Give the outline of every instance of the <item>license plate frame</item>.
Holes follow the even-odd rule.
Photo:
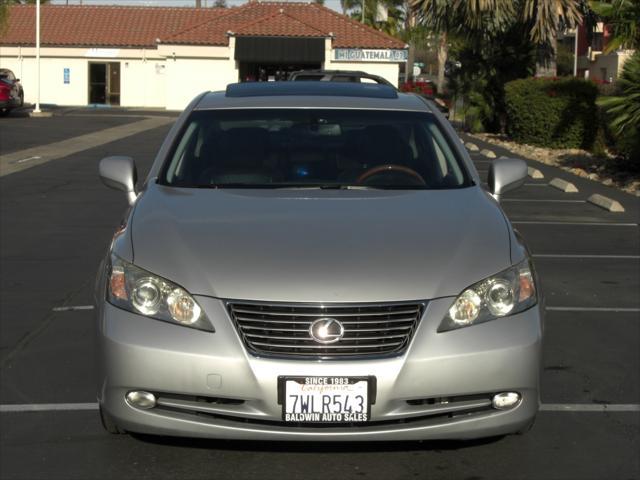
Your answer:
[[[289,424],[302,423],[327,424],[347,424],[354,423],[365,424],[371,421],[371,406],[375,404],[376,398],[376,376],[327,376],[311,375],[307,376],[293,375],[278,376],[278,402],[282,407],[282,421]],[[323,415],[323,412],[317,412],[318,408],[316,407],[314,412],[308,412],[318,414],[317,418],[308,416],[303,419],[299,417],[293,417],[289,414],[296,412],[287,412],[287,382],[294,382],[300,385],[326,386],[336,388],[345,385],[345,380],[347,385],[356,385],[361,382],[366,382],[366,412],[340,412],[340,416],[334,412],[330,412],[329,417]],[[365,413],[367,418],[363,419],[356,414]],[[315,393],[316,397],[322,393]],[[307,383],[310,378],[312,383]],[[335,379],[340,379],[337,383]]]

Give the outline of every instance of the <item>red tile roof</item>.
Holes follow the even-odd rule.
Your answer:
[[[158,39],[167,44],[208,45],[228,45],[228,32],[238,35],[316,37],[333,36],[333,48],[357,47],[362,48],[404,48],[404,42],[362,24],[323,6],[313,3],[299,3],[251,2],[239,7],[223,9],[213,8],[194,8],[45,5],[41,7],[41,45],[52,46],[130,47],[155,48]],[[10,8],[7,29],[0,37],[0,45],[33,45],[35,41],[35,6],[19,5]]]
[[[327,33],[321,30],[315,28],[293,17],[282,10],[281,10],[244,25],[234,31],[235,36],[282,36],[305,37],[326,37]]]

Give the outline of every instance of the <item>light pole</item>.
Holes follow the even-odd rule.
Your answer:
[[[36,62],[37,66],[36,85],[36,104],[34,109],[34,113],[41,113],[40,106],[40,0],[37,0],[36,5]]]
[[[576,25],[575,29],[574,46],[574,69],[573,73],[574,77],[578,77],[578,43],[579,29],[579,25]]]

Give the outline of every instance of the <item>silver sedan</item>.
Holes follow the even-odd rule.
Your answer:
[[[100,176],[106,185],[125,191],[131,205],[100,266],[96,290],[101,372],[98,393],[102,421],[107,431],[232,439],[275,440],[368,440],[465,439],[522,432],[531,426],[538,410],[543,307],[535,272],[526,247],[499,206],[500,196],[523,184],[527,171],[524,161],[502,158],[494,161],[485,187],[452,127],[431,102],[384,85],[281,82],[269,84],[235,84],[220,92],[207,92],[194,99],[168,134],[144,183],[136,190],[136,166],[130,157],[108,157],[100,162]]]

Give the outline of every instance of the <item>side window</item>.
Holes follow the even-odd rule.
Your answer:
[[[198,122],[192,122],[188,127],[176,149],[170,164],[171,166],[166,174],[166,179],[169,183],[173,182],[178,178],[182,178],[184,175],[185,166],[189,161],[195,150],[198,146],[198,136],[199,126]]]
[[[455,156],[448,143],[435,123],[429,123],[428,127],[433,150],[434,150],[439,169],[440,169],[443,179],[449,178],[458,184],[463,183],[464,177],[459,165],[455,162],[450,161],[455,158]]]

